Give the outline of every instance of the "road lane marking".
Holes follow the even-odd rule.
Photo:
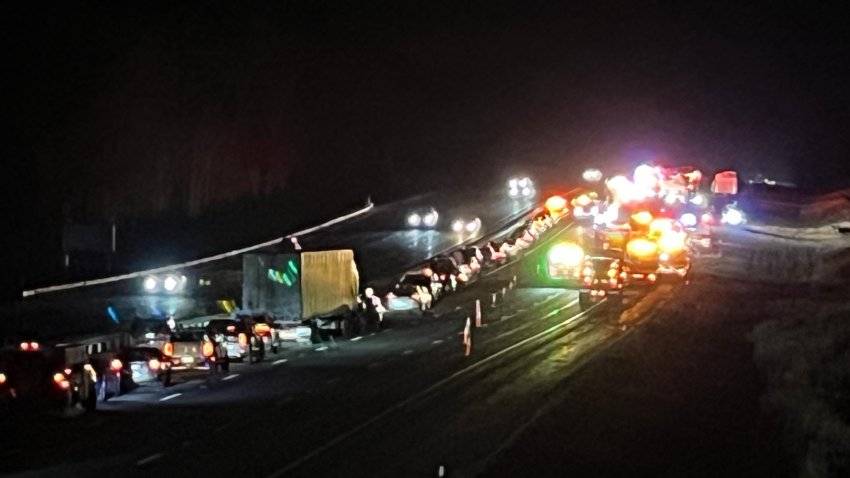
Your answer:
[[[161,458],[164,456],[164,453],[159,452],[161,453],[156,453],[151,455],[136,462],[137,467],[138,466],[143,466]]]
[[[316,349],[314,349],[314,351],[319,352],[328,350],[328,348],[327,346],[323,346]]]
[[[353,342],[361,340],[364,337],[360,336],[356,336],[358,337],[355,337],[349,340]]]
[[[162,398],[158,401],[167,401],[178,397],[182,395],[182,393],[175,393]]]
[[[432,340],[432,344],[440,344],[444,342],[444,340],[440,339],[438,339],[433,341]]]
[[[285,363],[289,360],[285,359],[280,359],[278,360],[273,362],[272,365],[278,365],[284,363]]]
[[[223,381],[227,381],[235,378],[239,376],[239,374],[237,373],[226,376],[226,377],[223,378]]]
[[[373,332],[374,333],[370,333],[369,336],[372,337],[370,336],[374,336],[377,334]]]
[[[368,427],[389,415],[432,393],[458,378],[471,372],[525,344],[551,333],[587,315],[601,304],[600,302],[585,310],[571,316],[563,321],[488,356],[462,369],[403,400],[377,414],[345,432],[336,435],[333,439],[326,441],[323,445],[303,454],[297,459],[270,474],[267,478],[274,478],[279,477],[309,461],[338,445]],[[545,315],[543,319],[551,317],[575,304],[576,300]]]
[[[413,353],[414,351],[412,349],[408,349],[403,352],[402,355],[408,355]]]

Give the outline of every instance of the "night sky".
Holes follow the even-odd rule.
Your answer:
[[[7,182],[5,207],[15,249],[7,261],[16,272],[39,260],[53,265],[63,213],[77,221],[122,220],[198,214],[245,197],[269,200],[293,192],[312,199],[318,190],[351,200],[367,196],[390,199],[425,190],[497,182],[518,170],[568,184],[586,165],[616,170],[648,159],[713,168],[732,167],[822,189],[850,183],[850,158],[847,16],[839,5],[803,3],[770,8],[713,2],[697,7],[671,2],[589,3],[583,6],[568,2],[272,2],[248,7],[239,2],[170,2],[59,2],[53,5],[5,2],[2,7],[4,160]]]

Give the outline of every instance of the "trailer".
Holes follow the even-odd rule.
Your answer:
[[[246,254],[243,258],[243,289],[242,308],[254,311],[265,311],[272,315],[277,322],[309,325],[314,332],[314,339],[319,331],[340,333],[347,336],[359,329],[362,321],[357,311],[360,278],[353,251],[347,250],[304,251],[284,254]]]

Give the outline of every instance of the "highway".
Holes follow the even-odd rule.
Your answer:
[[[734,369],[750,352],[741,320],[725,318],[722,312],[693,309],[704,289],[714,293],[713,303],[724,304],[725,286],[663,282],[653,288],[629,290],[621,306],[605,301],[582,312],[575,290],[541,287],[532,270],[553,241],[574,235],[578,225],[567,218],[545,234],[522,259],[489,269],[477,281],[438,302],[431,311],[388,315],[384,328],[348,338],[338,337],[321,343],[289,344],[259,364],[233,363],[228,373],[180,373],[173,386],[144,386],[99,405],[96,413],[20,414],[4,417],[0,473],[16,476],[100,476],[113,472],[128,476],[375,476],[564,476],[565,469],[575,476],[632,476],[722,476],[779,476],[776,440],[765,440],[759,416],[748,407],[758,400],[757,388],[729,390],[723,380],[731,376],[737,384],[758,382],[751,373],[741,374]],[[301,239],[305,249],[343,246],[343,240],[351,240],[368,281],[378,280],[457,243],[457,236],[443,232],[416,233],[397,228],[411,205],[400,204],[377,209],[360,218]],[[486,223],[507,226],[530,208],[509,203],[480,216]],[[699,417],[714,404],[720,420],[708,427]],[[733,324],[734,338],[716,332],[714,319]],[[692,456],[703,441],[712,445],[711,454]],[[640,390],[637,397],[610,401],[624,391]],[[475,327],[476,301],[480,305],[482,325]],[[627,453],[605,446],[608,440],[628,449]],[[723,463],[725,473],[712,473],[711,464]],[[582,454],[574,456],[561,444],[568,442]],[[692,384],[688,401],[676,400]],[[680,453],[669,458],[663,450],[673,447]],[[467,323],[471,337],[469,346],[463,342]],[[648,439],[628,444],[646,432]],[[616,373],[637,368],[639,374]],[[642,413],[656,419],[641,421]],[[385,246],[396,252],[382,255]]]
[[[116,467],[142,475],[233,474],[252,476],[329,476],[344,468],[348,476],[428,476],[441,465],[453,470],[475,470],[486,465],[493,454],[536,413],[534,408],[522,406],[560,381],[600,349],[612,345],[622,333],[614,312],[602,307],[581,314],[575,291],[510,286],[518,270],[510,266],[482,279],[467,290],[441,301],[431,315],[391,317],[385,330],[352,339],[338,339],[330,343],[289,347],[260,365],[235,364],[228,375],[200,376],[166,389],[154,387],[119,397],[100,407],[99,413],[67,419],[49,419],[33,429],[31,421],[20,422],[13,434],[32,435],[33,440],[19,440],[39,446],[14,449],[2,459],[7,471],[28,469],[35,462],[49,475],[53,464],[77,473],[94,476]],[[484,326],[473,331],[472,353],[466,357],[460,334],[476,298],[484,303]],[[490,307],[491,291],[499,291],[496,308]],[[130,431],[131,440],[114,440]],[[501,287],[510,288],[502,300]],[[67,433],[79,437],[69,443]]]

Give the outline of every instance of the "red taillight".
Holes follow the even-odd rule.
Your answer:
[[[161,366],[161,364],[159,360],[155,358],[149,360],[148,365],[150,369],[151,370],[155,372],[159,370]]]
[[[231,333],[236,331],[236,327],[233,325],[229,325],[226,327],[226,331]]]
[[[30,348],[30,344],[27,342],[22,342],[20,345],[20,350],[24,351],[28,351]]]
[[[30,342],[30,349],[34,351],[38,350],[39,348],[39,344],[36,342]]]
[[[271,329],[269,325],[265,323],[259,323],[254,326],[254,330],[256,334],[263,335],[267,335],[269,334]]]
[[[238,337],[238,341],[240,345],[244,347],[247,346],[248,342],[246,334],[242,333],[240,333]]]
[[[204,341],[202,345],[202,352],[204,356],[208,358],[213,356],[214,352],[214,348],[212,342],[206,341]]]
[[[163,345],[163,354],[168,357],[174,356],[173,355],[173,350],[174,348],[173,343],[169,342]]]
[[[61,373],[55,373],[53,376],[53,380],[55,384],[61,388],[61,389],[66,390],[70,388],[70,384],[65,375]]]
[[[70,375],[72,372],[72,370],[70,368],[66,368],[65,367],[64,372],[66,375]]]
[[[110,369],[113,371],[117,372],[121,370],[123,366],[122,361],[116,358],[110,361]]]
[[[5,374],[1,372],[0,373],[0,385],[4,385],[7,380],[7,378]]]

